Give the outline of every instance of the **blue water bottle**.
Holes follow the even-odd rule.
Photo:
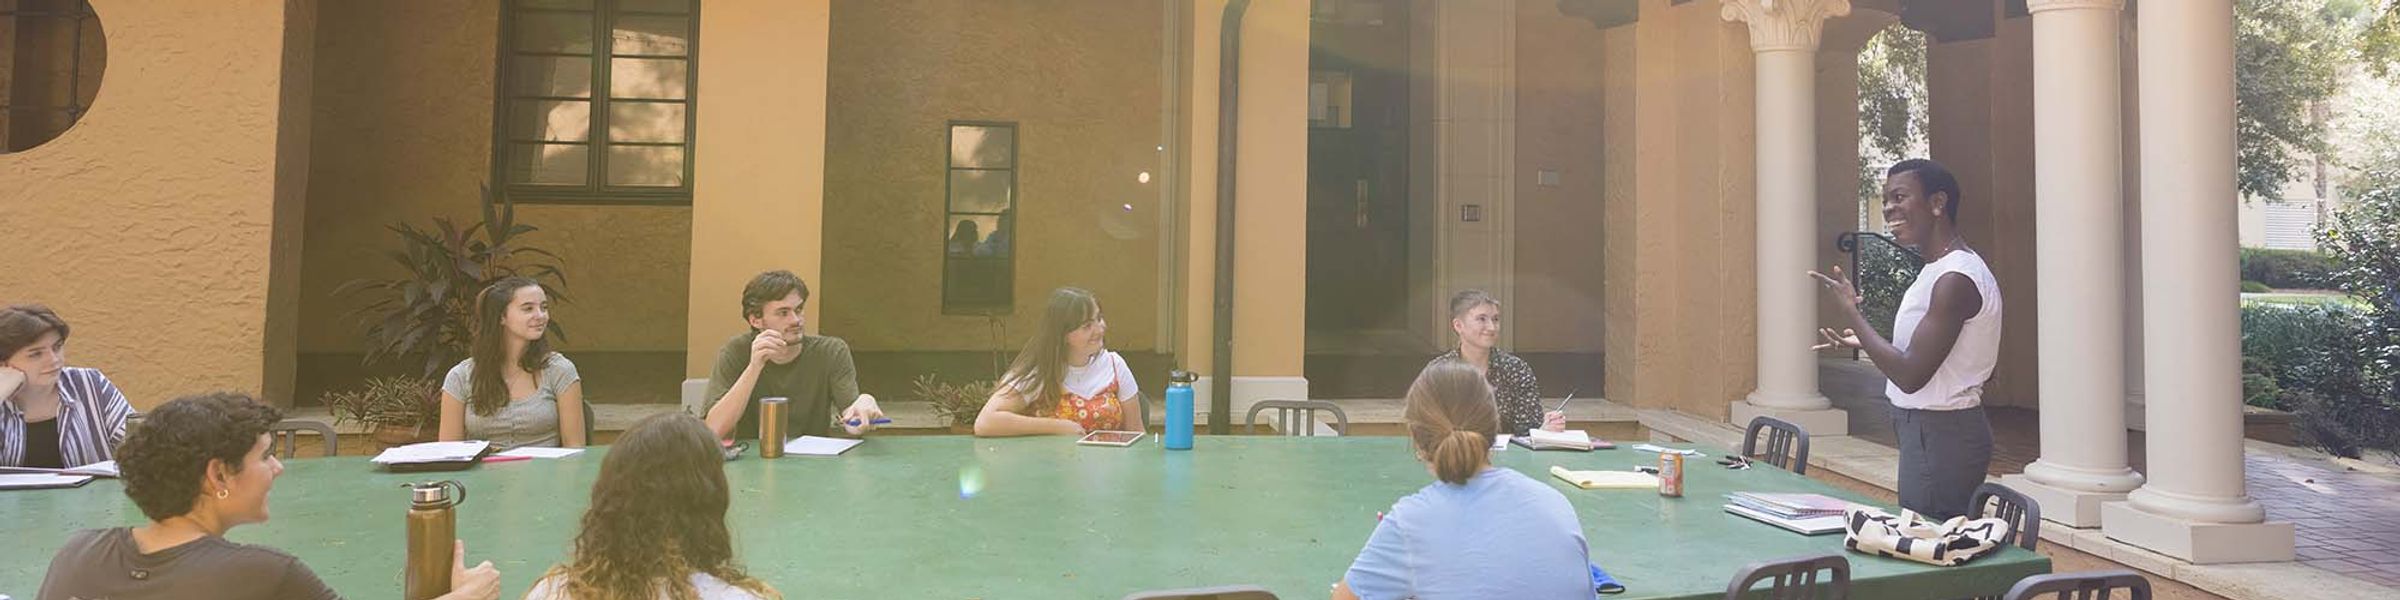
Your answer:
[[[1171,450],[1189,450],[1193,445],[1195,411],[1192,384],[1197,378],[1193,373],[1178,370],[1170,372],[1170,383],[1166,392],[1163,443],[1164,447]]]

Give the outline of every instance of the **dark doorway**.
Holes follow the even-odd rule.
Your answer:
[[[1312,16],[1309,95],[1307,304],[1306,321],[1311,338],[1326,334],[1342,339],[1380,337],[1371,334],[1404,331],[1407,323],[1409,201],[1408,186],[1409,17],[1406,0],[1317,0]]]

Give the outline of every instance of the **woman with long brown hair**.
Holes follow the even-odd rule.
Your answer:
[[[1397,502],[1381,519],[1341,583],[1334,585],[1334,598],[1413,598],[1425,600],[1460,598],[1594,598],[1583,528],[1565,497],[1553,488],[1510,469],[1491,466],[1491,437],[1500,420],[1490,385],[1475,367],[1459,360],[1436,360],[1423,370],[1408,390],[1404,418],[1417,457],[1438,480]]]
[[[1079,435],[1092,430],[1141,430],[1146,426],[1139,386],[1123,358],[1105,349],[1106,322],[1099,303],[1091,292],[1067,286],[1054,291],[1035,332],[1001,380],[975,422],[975,435],[985,437],[1040,435]]]
[[[551,568],[526,596],[527,600],[753,600],[782,598],[776,590],[751,576],[734,560],[731,537],[724,520],[730,505],[729,489],[716,436],[702,421],[683,412],[666,412],[643,419],[609,446],[569,561]]]
[[[470,356],[449,371],[442,386],[439,439],[446,441],[470,439],[489,440],[502,449],[530,446],[581,447],[587,443],[579,372],[564,355],[551,350],[547,338],[550,305],[545,291],[536,280],[511,276],[495,283],[479,293]]]

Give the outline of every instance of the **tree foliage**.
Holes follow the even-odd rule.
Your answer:
[[[2361,56],[2362,29],[2371,30],[2366,21],[2371,12],[2363,0],[2237,0],[2236,4],[2236,59],[2238,189],[2244,198],[2281,200],[2283,185],[2299,178],[2312,161],[2330,150],[2320,106],[2339,91],[2344,72]]]

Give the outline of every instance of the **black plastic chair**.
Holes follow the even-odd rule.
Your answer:
[[[299,445],[298,434],[305,433],[314,433],[322,439],[324,452],[323,456],[330,457],[338,455],[338,437],[332,427],[319,421],[300,419],[286,419],[273,424],[270,428],[274,453],[281,458],[292,458],[297,454]]]
[[[1277,596],[1264,588],[1252,585],[1234,585],[1202,588],[1192,588],[1136,592],[1125,596],[1122,600],[1278,600]]]
[[[1761,581],[1772,581],[1764,596],[1769,600],[1846,600],[1850,590],[1850,563],[1840,554],[1824,554],[1755,563],[1746,566],[1736,573],[1725,594],[1725,600],[1740,600],[1750,593],[1753,585]],[[1821,578],[1819,574],[1830,571],[1830,576]]]
[[[1277,410],[1276,423],[1281,436],[1315,436],[1316,413],[1322,411],[1332,414],[1336,435],[1346,435],[1349,425],[1346,414],[1340,406],[1329,401],[1315,400],[1262,400],[1252,405],[1245,418],[1245,427],[1255,427],[1260,412],[1271,409]]]
[[[1741,453],[1744,457],[1754,457],[1796,474],[1805,475],[1809,450],[1809,434],[1797,425],[1772,417],[1760,416],[1753,419],[1745,430]],[[1758,450],[1759,435],[1762,429],[1767,430],[1766,447],[1763,456]]]
[[[1999,518],[2008,522],[2012,530],[2018,538],[2018,545],[2027,550],[2035,550],[2039,539],[2039,530],[2042,522],[2039,504],[2019,492],[1995,482],[1986,482],[1979,485],[1971,497],[1970,508],[1970,518]]]
[[[2055,600],[2108,600],[2114,591],[2123,590],[2129,593],[2131,600],[2150,600],[2153,596],[2149,582],[2140,575],[2128,570],[2109,570],[2072,573],[2058,573],[2030,576],[2018,582],[2004,596],[2004,600],[2031,600],[2047,596]]]

